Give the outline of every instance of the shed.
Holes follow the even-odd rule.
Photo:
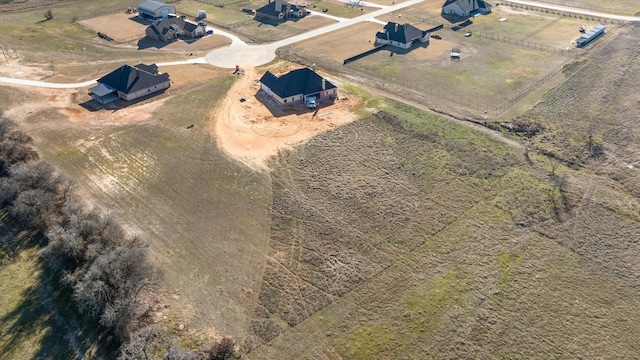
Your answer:
[[[136,10],[138,11],[141,17],[147,18],[153,20],[161,19],[165,19],[169,17],[169,14],[176,14],[176,8],[172,5],[166,4],[158,1],[152,0],[147,0],[140,4]]]

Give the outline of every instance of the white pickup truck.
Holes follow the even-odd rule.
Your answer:
[[[316,104],[316,100],[315,96],[305,96],[304,99],[305,106],[308,108],[315,109],[317,105]]]

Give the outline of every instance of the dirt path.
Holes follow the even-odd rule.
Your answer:
[[[212,117],[212,132],[216,139],[219,147],[236,159],[256,170],[267,170],[267,159],[277,154],[280,150],[289,149],[310,139],[318,134],[355,120],[357,117],[352,111],[360,99],[339,89],[339,97],[333,104],[321,103],[316,113],[299,104],[280,106],[275,104],[260,90],[259,77],[254,68],[248,68],[228,92],[227,96],[217,108]]]

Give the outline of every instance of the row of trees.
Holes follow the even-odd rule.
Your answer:
[[[155,359],[159,357],[169,360],[231,359],[238,356],[233,339],[225,338],[210,347],[192,351],[183,348],[175,340],[170,340],[153,325],[148,326],[142,321],[136,321],[135,309],[140,291],[154,279],[155,273],[148,260],[148,250],[141,238],[128,236],[114,218],[96,209],[88,209],[76,199],[74,182],[55,171],[53,166],[39,159],[39,155],[32,145],[33,139],[0,113],[0,208],[22,224],[23,229],[39,235],[43,240],[39,253],[49,269],[57,274],[61,284],[69,288],[76,306],[83,315],[96,320],[97,324],[113,335],[119,346],[119,359]]]
[[[16,220],[20,221],[24,229],[40,235],[44,240],[40,254],[49,268],[60,275],[61,284],[68,286],[72,291],[72,297],[81,313],[97,320],[104,329],[113,333],[117,341],[122,342],[128,338],[136,296],[152,277],[153,270],[148,260],[147,248],[141,239],[128,237],[120,225],[111,217],[103,214],[98,210],[89,210],[76,200],[73,181],[57,173],[52,165],[39,160],[38,154],[32,146],[32,138],[20,130],[9,120],[0,117],[0,206]]]

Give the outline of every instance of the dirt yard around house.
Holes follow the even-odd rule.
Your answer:
[[[216,34],[210,35],[200,38],[175,41],[170,43],[166,43],[146,38],[146,29],[152,22],[141,19],[134,15],[121,12],[112,14],[79,21],[80,24],[90,29],[107,35],[119,43],[138,41],[139,48],[155,48],[165,50],[202,52],[202,54],[212,49],[228,45],[232,42],[226,37]]]
[[[126,42],[139,39],[145,36],[145,29],[151,23],[139,18],[136,15],[119,12],[114,14],[106,15],[79,21],[80,24],[92,30],[106,34],[118,42]]]
[[[319,134],[353,121],[357,118],[353,110],[358,105],[360,98],[353,94],[348,93],[338,85],[338,99],[331,103],[323,100],[315,112],[299,103],[285,106],[277,105],[265,94],[260,89],[259,78],[261,74],[255,69],[246,69],[217,108],[212,117],[212,130],[219,146],[234,158],[254,169],[263,170],[267,168],[266,162],[272,156],[276,155],[280,150],[289,149],[310,139]]]

